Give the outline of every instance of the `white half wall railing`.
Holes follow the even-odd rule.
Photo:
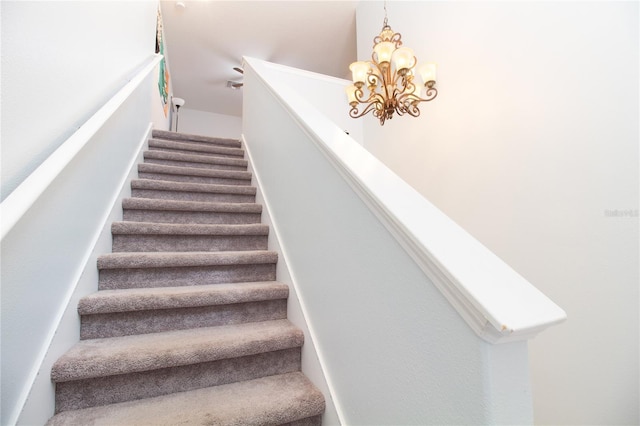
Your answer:
[[[106,103],[82,125],[64,142],[13,191],[0,203],[0,240],[4,238],[14,226],[53,181],[73,159],[76,155],[89,141],[157,65],[164,56],[157,54],[138,72]]]
[[[34,171],[0,204],[2,264],[0,269],[2,362],[1,403],[0,424],[44,424],[54,413],[54,390],[50,378],[51,364],[79,339],[78,299],[97,290],[98,274],[96,263],[97,255],[111,250],[110,222],[121,218],[122,211],[117,201],[131,193],[127,183],[133,178],[137,161],[153,127],[168,125],[156,113],[160,103],[155,72],[163,56],[150,54],[126,82],[105,104]]]
[[[306,92],[286,78],[297,70],[246,57],[243,111],[243,136],[284,256],[296,281],[296,289],[342,424],[390,423],[500,423],[525,424],[533,422],[526,341],[545,329],[566,319],[564,311],[380,162],[301,95]],[[301,70],[297,79],[314,77]],[[335,88],[345,106],[341,86]],[[327,89],[326,96],[339,99]]]
[[[293,73],[291,68],[248,58],[248,63],[259,70],[261,75],[291,115],[339,170],[387,227],[440,289],[473,330],[482,338],[492,343],[529,339],[550,326],[566,320],[566,313],[546,296],[437,208],[363,148],[354,144],[350,137],[315,111],[314,107],[300,97],[284,80],[270,79],[271,71],[283,68],[282,72]]]

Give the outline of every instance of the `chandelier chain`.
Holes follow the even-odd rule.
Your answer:
[[[387,2],[388,1],[384,0],[384,13],[385,17],[384,18],[383,27],[384,27],[388,26],[388,22],[387,7]]]

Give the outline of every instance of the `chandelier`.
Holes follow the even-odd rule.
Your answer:
[[[381,33],[373,39],[374,43],[372,57],[372,61],[358,61],[351,64],[349,68],[352,72],[353,82],[346,90],[349,103],[351,107],[349,114],[352,118],[359,118],[370,112],[384,124],[387,119],[392,119],[394,112],[400,116],[407,114],[416,117],[420,115],[418,103],[432,101],[438,95],[435,87],[435,64],[424,64],[417,66],[417,60],[412,50],[407,47],[402,47],[401,34],[394,32],[388,24],[385,6],[385,17]],[[416,73],[421,77],[422,84],[414,81]],[[362,105],[366,105],[362,111],[359,109]],[[424,88],[424,93],[421,97]]]

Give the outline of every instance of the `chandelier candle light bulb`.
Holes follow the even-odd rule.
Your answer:
[[[404,76],[409,70],[415,66],[416,60],[414,55],[413,50],[407,47],[402,47],[397,49],[393,52],[392,57],[395,67],[397,71],[400,76]]]
[[[395,49],[394,43],[386,41],[378,43],[374,46],[374,50],[378,64],[386,64],[390,61],[392,54]]]
[[[401,115],[408,114],[415,117],[420,116],[419,103],[433,100],[438,94],[435,84],[436,66],[430,63],[417,66],[417,60],[412,49],[402,46],[401,35],[393,31],[387,23],[386,17],[381,33],[375,37],[371,61],[358,61],[351,64],[353,84],[345,88],[351,109],[349,115],[353,118],[358,118],[370,112],[379,119],[382,126],[387,119],[392,119],[394,113]],[[417,73],[422,79],[423,85],[419,85],[413,80]],[[423,86],[425,90],[425,97],[420,97]],[[361,104],[365,105],[363,111],[358,110]]]
[[[358,102],[356,96],[355,91],[356,93],[357,88],[355,85],[351,85],[346,88],[346,91],[348,99],[349,104],[355,103],[357,105]]]
[[[430,63],[426,63],[420,65],[417,70],[418,73],[421,77],[424,84],[427,85],[427,83],[431,81],[435,82],[436,76],[436,64]]]
[[[369,63],[362,61],[351,63],[350,68],[352,72],[352,76],[354,84],[358,87],[362,87],[365,82],[370,69]]]

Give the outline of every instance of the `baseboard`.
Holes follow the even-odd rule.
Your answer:
[[[249,161],[249,170],[252,174],[253,184],[257,189],[256,202],[263,205],[262,218],[262,223],[268,225],[270,230],[267,249],[278,252],[277,275],[277,280],[288,285],[290,289],[287,312],[288,318],[293,324],[303,330],[305,337],[304,344],[302,348],[302,371],[321,391],[325,395],[326,407],[323,416],[323,425],[343,425],[342,417],[339,410],[334,401],[334,393],[321,358],[317,350],[313,332],[308,322],[308,316],[298,293],[295,278],[287,264],[287,253],[280,241],[278,227],[271,218],[268,200],[263,193],[259,175],[253,168],[250,149],[247,145],[243,135],[241,139]]]

